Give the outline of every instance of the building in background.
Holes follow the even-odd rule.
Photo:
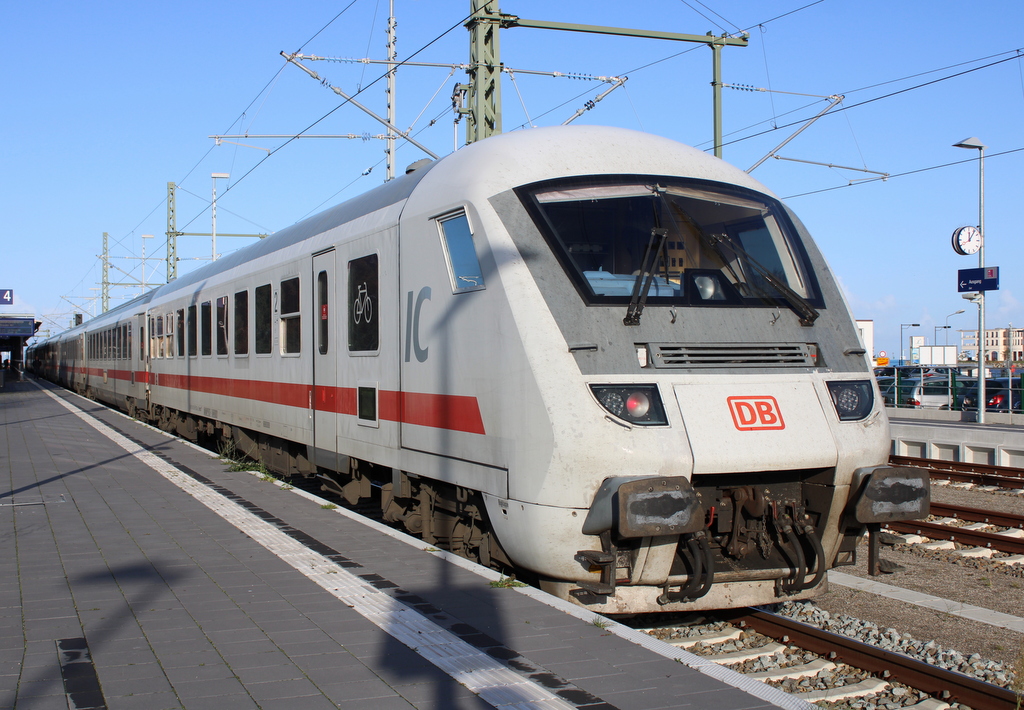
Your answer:
[[[985,358],[987,362],[995,362],[1020,361],[1024,360],[1024,328],[1015,328],[1011,327],[986,329],[984,346]],[[978,352],[978,330],[960,330],[961,346],[961,351],[966,359],[975,360]]]
[[[877,357],[874,348],[874,324],[873,320],[856,320],[856,325],[861,342],[870,360],[874,362]]]

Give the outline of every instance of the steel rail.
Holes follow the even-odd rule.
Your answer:
[[[930,505],[930,514],[938,516],[951,517],[967,521],[988,523],[992,525],[1013,528],[1019,528],[1024,527],[1024,515],[1015,514],[940,503],[932,501]]]
[[[969,706],[975,710],[1013,710],[1018,708],[1018,693],[977,679],[955,671],[946,670],[922,661],[814,627],[795,620],[759,610],[749,608],[724,613],[732,622],[745,625],[758,632],[782,642],[788,642],[810,651],[918,689],[950,702],[958,702]]]
[[[892,465],[917,467],[927,469],[932,472],[933,477],[939,477],[954,481],[997,486],[1004,488],[1015,489],[1024,487],[1024,469],[990,465],[891,455],[889,460]]]
[[[967,545],[992,549],[1011,554],[1024,554],[1024,538],[1015,538],[1004,535],[976,530],[968,530],[963,528],[922,521],[901,521],[886,523],[889,529],[897,532],[913,534],[919,534],[934,540],[948,540]]]

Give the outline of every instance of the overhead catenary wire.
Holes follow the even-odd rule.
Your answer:
[[[1018,50],[1014,50],[1014,56],[1009,57],[929,81],[882,95],[863,100],[857,103],[846,105],[838,108],[828,115],[837,115],[843,112],[926,87],[945,81],[1021,58]],[[781,125],[774,128],[756,133],[724,143],[724,145],[731,145],[763,135],[767,134],[775,130],[798,125],[803,121],[797,121]]]
[[[339,104],[280,145],[275,148],[230,185],[224,192],[225,195],[260,167],[276,153],[296,140],[339,110],[350,103],[350,100],[344,100]],[[352,94],[353,98],[367,90],[386,77],[388,73],[408,62],[444,37],[452,31],[461,26],[468,20],[470,16],[466,16],[432,39],[410,55],[408,59],[399,62],[392,68]],[[186,222],[186,227],[204,214],[205,210]]]
[[[268,95],[267,90],[273,86],[287,65],[283,63],[274,74],[232,122],[225,133],[229,132],[231,127],[245,120],[249,111],[263,95],[265,104]],[[166,205],[166,198],[159,201],[138,223],[137,225],[122,236],[113,238],[113,246],[123,246],[126,240],[137,232],[141,227],[157,210]],[[341,17],[359,1],[352,0],[343,9],[298,47],[297,52],[301,52],[305,47]],[[205,161],[217,146],[213,144],[195,162],[189,170],[175,183],[180,187]],[[73,288],[78,288],[89,276],[101,260],[97,259]],[[183,225],[183,230],[202,215],[202,212]],[[252,172],[251,170],[243,174],[243,178]],[[233,185],[224,190],[225,195]],[[449,33],[450,29],[443,34]]]
[[[948,78],[953,78],[972,71],[977,71],[988,66],[993,66],[1000,62],[995,62],[985,67],[976,67],[961,73],[955,74],[949,77],[941,77],[932,82],[926,82],[914,87],[910,87],[878,97],[876,97],[855,104],[851,104],[838,110],[844,111],[850,108],[858,107],[876,101],[893,96],[925,86],[944,80]],[[271,80],[246,108],[246,109],[236,121],[250,118],[248,112],[256,103],[262,95],[264,103],[267,99],[266,90],[268,87],[272,86],[274,82],[278,80],[283,70],[283,64],[282,66]],[[131,236],[135,234],[144,222],[166,202],[165,200],[161,200],[161,202],[152,209],[142,221],[130,232],[118,239],[113,240],[115,245],[122,244]],[[851,90],[851,92],[859,91],[863,91],[880,86],[906,80],[909,78],[915,77],[941,70],[929,70],[931,71],[913,75],[911,77],[904,77],[901,79],[895,79],[866,87],[858,89]],[[780,19],[794,13],[819,4],[825,0],[817,0],[817,2],[813,2],[783,14],[754,26],[763,26],[765,23]],[[188,179],[209,155],[213,148],[213,147],[206,151],[201,159],[186,173],[184,178],[178,182],[183,182]],[[335,21],[349,8],[356,2],[353,0],[348,6],[337,15],[319,31],[310,38],[303,46],[316,37]],[[241,177],[234,181],[234,184],[228,187],[224,192],[225,195],[239,182],[244,179],[262,164],[263,160],[261,162],[254,166],[249,170],[244,173]],[[587,92],[583,92],[573,99],[571,99],[550,110],[539,115],[544,116],[571,102],[577,98],[584,96]],[[731,140],[728,144],[734,144],[744,140],[758,136],[768,132],[767,130],[753,135],[739,137],[735,140]],[[296,135],[298,136],[309,131],[319,121],[312,124],[301,133]],[[186,227],[197,219],[202,216],[203,213],[201,213],[185,224]],[[323,120],[333,113],[341,106],[339,106],[319,119]],[[794,125],[798,122],[780,126],[776,126],[773,128],[783,128]],[[1024,91],[1024,73],[1021,73],[1021,79],[1022,91]],[[374,84],[372,83],[365,87],[361,87],[359,92],[369,88]],[[275,152],[286,146],[287,142],[273,150]],[[960,64],[950,65],[952,67],[962,66],[970,62],[965,62]],[[446,34],[457,26],[454,26],[445,33]],[[684,51],[679,53],[672,56],[675,56],[685,53]],[[1008,61],[1014,57],[1013,57],[1002,60],[1003,61]],[[1015,50],[1019,56],[1021,50]],[[267,158],[269,158],[272,153],[268,153]],[[999,56],[998,54],[996,55],[989,55],[995,57]],[[359,178],[358,178],[352,182],[357,182]],[[1020,65],[1018,65],[1019,71],[1021,70]],[[627,90],[627,97],[629,97],[629,93]],[[636,113],[636,109],[634,106],[634,113]],[[425,106],[424,111],[427,110]],[[651,65],[658,63],[656,62]]]
[[[868,178],[844,185],[839,185],[801,193],[785,196],[781,199],[787,200],[858,186],[880,181],[885,181],[963,164],[977,162],[977,158],[972,157],[965,159],[888,175],[884,177]],[[1020,152],[1024,152],[1024,147],[992,153],[986,153],[985,158],[987,160]]]

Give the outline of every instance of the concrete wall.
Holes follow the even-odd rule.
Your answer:
[[[975,413],[887,408],[890,421],[892,444],[891,453],[895,455],[1024,468],[1024,415],[986,413],[986,425],[974,423]]]

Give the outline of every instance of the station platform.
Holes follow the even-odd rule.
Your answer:
[[[505,587],[498,575],[333,506],[318,497],[246,471],[233,471],[211,454],[31,376],[0,391],[0,709],[177,708],[193,710],[358,708],[362,709],[571,708],[602,710],[812,708],[804,701],[531,588]]]

